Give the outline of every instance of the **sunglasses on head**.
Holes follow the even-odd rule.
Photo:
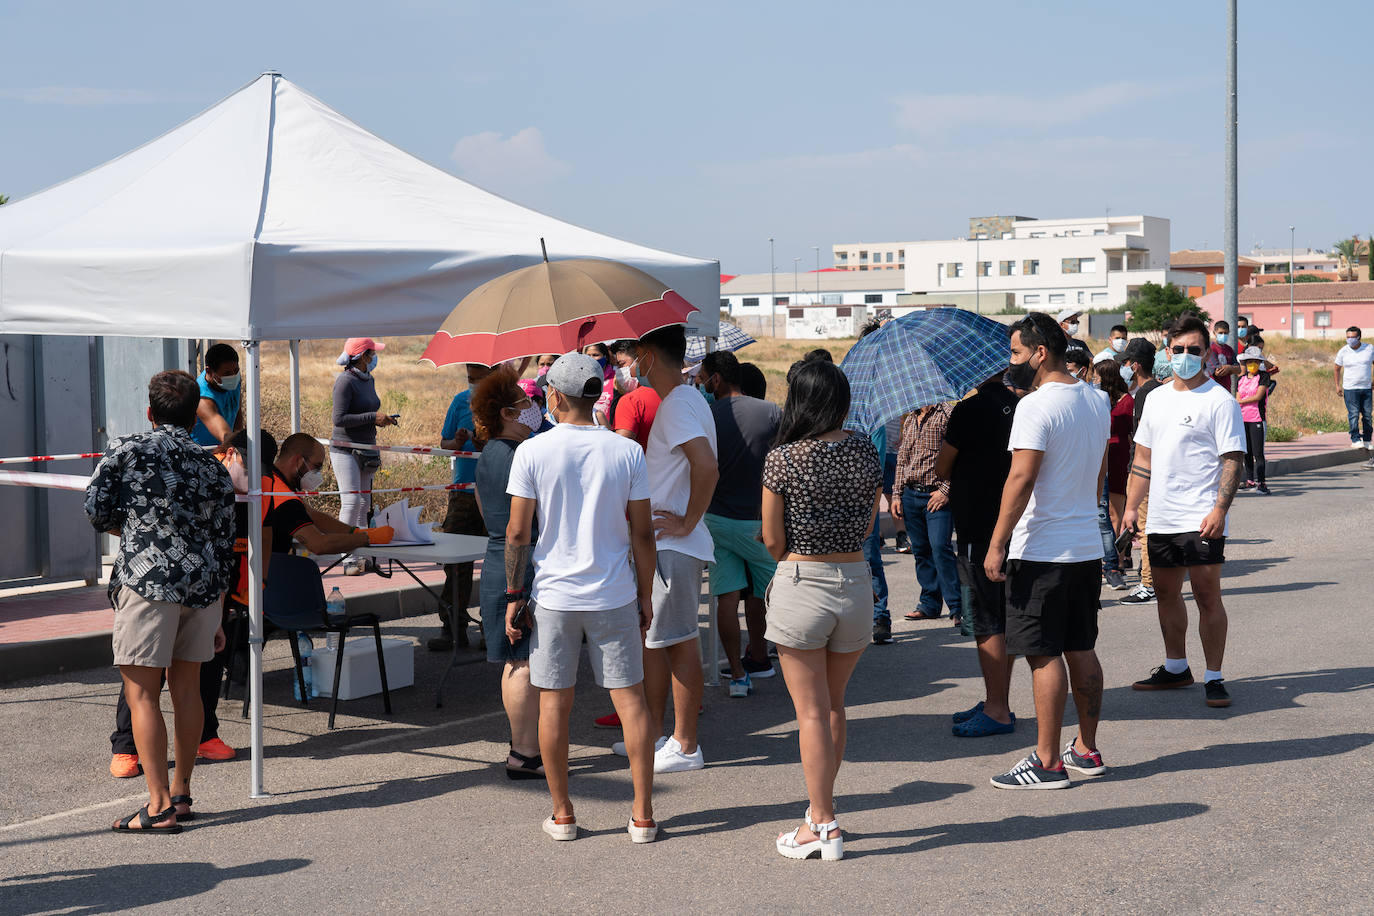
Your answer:
[[[1173,346],[1169,349],[1173,354],[1178,355],[1186,353],[1190,355],[1198,356],[1202,355],[1203,349],[1201,346]]]

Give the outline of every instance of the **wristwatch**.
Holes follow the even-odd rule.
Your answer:
[[[527,600],[529,596],[527,592],[523,590],[517,591],[510,591],[508,589],[505,593],[505,601],[509,603],[517,601]]]

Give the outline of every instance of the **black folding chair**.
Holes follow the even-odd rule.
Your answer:
[[[390,715],[392,711],[381,639],[381,620],[375,613],[329,617],[321,572],[313,559],[286,554],[273,554],[271,569],[264,591],[264,604],[265,630],[264,643],[274,628],[288,636],[295,664],[295,672],[303,706],[309,706],[309,696],[304,684],[303,665],[296,634],[339,633],[339,646],[335,654],[332,696],[333,702],[327,727],[334,728],[338,705],[344,643],[352,629],[370,626],[373,630],[385,713]],[[246,642],[247,620],[242,619],[238,627]],[[248,695],[245,689],[244,716],[248,710]]]

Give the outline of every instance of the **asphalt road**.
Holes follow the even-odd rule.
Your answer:
[[[108,669],[21,683],[0,691],[0,914],[99,913],[120,909],[236,914],[325,909],[338,912],[997,912],[1370,912],[1374,779],[1374,657],[1368,624],[1368,549],[1363,526],[1374,495],[1374,473],[1344,468],[1281,478],[1269,498],[1243,493],[1233,513],[1225,584],[1232,631],[1225,669],[1235,702],[1226,711],[1205,708],[1201,689],[1139,694],[1128,687],[1163,658],[1153,606],[1121,606],[1105,590],[1099,647],[1107,683],[1100,744],[1110,771],[1061,792],[997,792],[987,778],[1017,761],[1035,739],[1028,670],[1018,666],[1012,690],[1018,733],[980,740],[951,737],[948,716],[982,698],[973,648],[944,623],[897,623],[897,644],[867,650],[850,688],[850,750],[836,790],[847,854],[840,863],[783,861],[773,850],[774,835],[797,825],[805,805],[792,711],[780,677],[763,682],[747,701],[709,690],[701,730],[707,770],[659,777],[655,802],[664,837],[652,846],[631,846],[623,828],[629,809],[629,772],[607,749],[615,734],[590,725],[610,704],[588,675],[574,714],[573,790],[584,835],[575,843],[553,843],[538,828],[549,807],[542,783],[510,783],[499,771],[507,742],[493,665],[467,664],[451,680],[447,708],[432,708],[439,658],[417,650],[417,686],[397,692],[393,718],[382,717],[379,697],[352,701],[331,734],[322,708],[302,710],[291,702],[286,643],[269,647],[266,784],[271,799],[249,799],[247,760],[201,766],[193,781],[199,819],[176,837],[115,836],[108,824],[142,804],[141,780],[114,781],[106,770],[116,687]],[[899,613],[915,605],[915,585],[909,557],[886,555]],[[224,701],[222,736],[239,747],[248,739],[236,702]],[[387,629],[422,637],[427,628],[401,623]],[[1201,652],[1193,629],[1189,652],[1200,675]]]

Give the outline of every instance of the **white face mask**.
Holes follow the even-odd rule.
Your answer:
[[[220,388],[225,391],[233,391],[239,389],[241,382],[241,374],[235,373],[234,375],[222,376],[216,384]]]
[[[617,385],[623,393],[627,393],[636,389],[639,384],[633,375],[633,366],[618,366],[615,371]]]
[[[532,432],[536,432],[541,428],[543,420],[543,412],[535,403],[521,411],[517,421],[525,426]]]
[[[1078,332],[1080,328],[1080,324],[1077,322],[1071,322],[1066,326],[1066,331],[1069,336],[1075,336]]]
[[[1111,349],[1115,352],[1119,353],[1124,351],[1127,343],[1126,339],[1122,338],[1113,338],[1110,343]]]
[[[318,491],[322,487],[324,480],[324,476],[321,470],[317,469],[313,469],[308,471],[302,475],[300,486],[302,491]]]

